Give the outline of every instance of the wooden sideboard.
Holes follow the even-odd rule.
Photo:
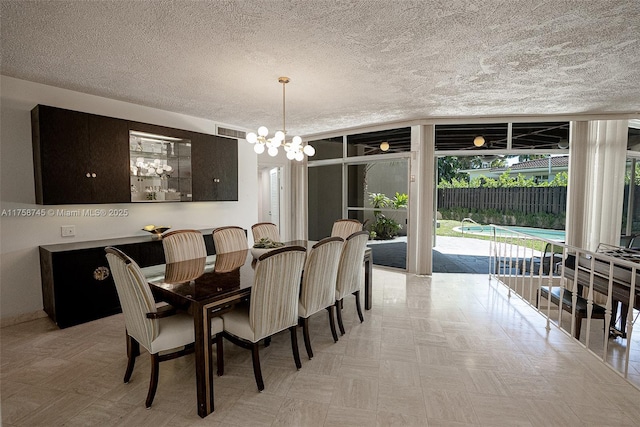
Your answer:
[[[142,267],[165,263],[162,240],[154,240],[150,235],[91,241],[39,246],[44,310],[60,328],[64,328],[115,314],[121,312],[120,304],[104,250],[108,246],[116,246],[132,258]],[[208,255],[216,254],[211,233],[212,229],[202,230]]]

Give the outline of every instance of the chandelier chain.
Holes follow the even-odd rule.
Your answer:
[[[288,78],[287,81],[281,81],[282,85],[283,99],[283,109],[282,107],[283,113],[283,128],[282,130],[286,137],[286,98],[285,93],[286,83],[288,83]]]

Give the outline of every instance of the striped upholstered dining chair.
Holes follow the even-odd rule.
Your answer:
[[[117,248],[106,247],[106,255],[114,280],[124,316],[126,331],[128,361],[124,378],[125,383],[129,383],[134,367],[136,358],[139,354],[140,344],[149,352],[151,359],[151,375],[149,388],[145,403],[146,408],[151,407],[157,388],[160,362],[173,359],[194,352],[194,324],[193,317],[185,313],[177,313],[173,310],[158,311],[149,286],[138,265],[129,257]],[[211,330],[216,342],[217,354],[218,374],[222,375],[224,367],[222,341],[223,322],[221,318],[215,316],[211,321]]]
[[[356,308],[360,321],[364,322],[360,300],[360,289],[364,279],[363,258],[369,236],[368,231],[359,231],[351,235],[346,239],[342,250],[337,273],[335,300],[336,313],[339,327],[342,335],[345,334],[341,311],[343,298],[350,294],[354,294],[356,301]]]
[[[235,226],[228,226],[214,229],[212,234],[215,248],[217,254],[239,251],[248,249],[248,244],[245,232],[241,227]]]
[[[252,226],[252,231],[254,242],[258,242],[261,238],[267,238],[275,242],[280,242],[281,240],[277,226],[275,224],[268,222],[264,222],[260,223],[257,223]]]
[[[177,230],[164,234],[162,239],[166,263],[171,263],[193,259],[201,258],[205,258],[207,255],[206,247],[202,233],[197,230]]]
[[[302,280],[298,312],[303,328],[303,334],[305,346],[309,359],[313,357],[309,332],[309,320],[310,316],[324,309],[328,310],[330,326],[334,342],[338,341],[334,317],[335,289],[338,266],[344,240],[339,237],[328,237],[315,244],[308,254],[305,264]]]
[[[334,222],[332,229],[331,236],[334,237],[336,236],[346,240],[349,236],[356,232],[363,230],[363,225],[358,220],[350,219],[339,219]]]
[[[244,265],[248,254],[248,248],[242,251],[238,251],[222,253],[216,255],[214,270],[215,272],[222,273],[230,272],[238,269]]]
[[[249,305],[241,305],[222,315],[224,322],[224,337],[235,344],[252,351],[252,355],[254,374],[258,390],[265,390],[261,370],[259,356],[259,341],[289,328],[291,336],[292,350],[296,367],[301,368],[297,342],[298,302],[301,276],[306,256],[306,248],[298,246],[289,246],[270,251],[260,256],[255,267],[254,283],[251,292],[251,297]]]

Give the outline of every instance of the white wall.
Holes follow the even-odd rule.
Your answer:
[[[4,215],[0,218],[0,315],[4,325],[42,315],[42,298],[38,246],[42,245],[146,234],[141,228],[146,224],[169,225],[174,229],[187,228],[210,228],[227,225],[238,225],[248,230],[257,220],[257,157],[251,145],[238,140],[239,156],[239,193],[237,202],[202,202],[145,204],[43,206],[47,209],[106,208],[127,208],[129,213],[127,217],[81,217],[67,218],[48,215],[44,217],[16,217]],[[216,122],[39,84],[0,75],[0,210],[44,207],[35,204],[30,115],[30,111],[35,105],[40,104],[199,132],[213,134]],[[64,238],[59,235],[61,225],[75,225],[77,236]]]

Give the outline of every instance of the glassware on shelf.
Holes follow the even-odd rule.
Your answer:
[[[190,140],[176,138],[136,131],[130,131],[130,171],[132,190],[131,201],[138,202],[153,201],[157,202],[170,201],[179,201],[183,199],[182,194],[191,194],[191,180],[182,178],[190,178]],[[133,186],[137,190],[134,196]],[[170,184],[173,191],[168,190]]]

